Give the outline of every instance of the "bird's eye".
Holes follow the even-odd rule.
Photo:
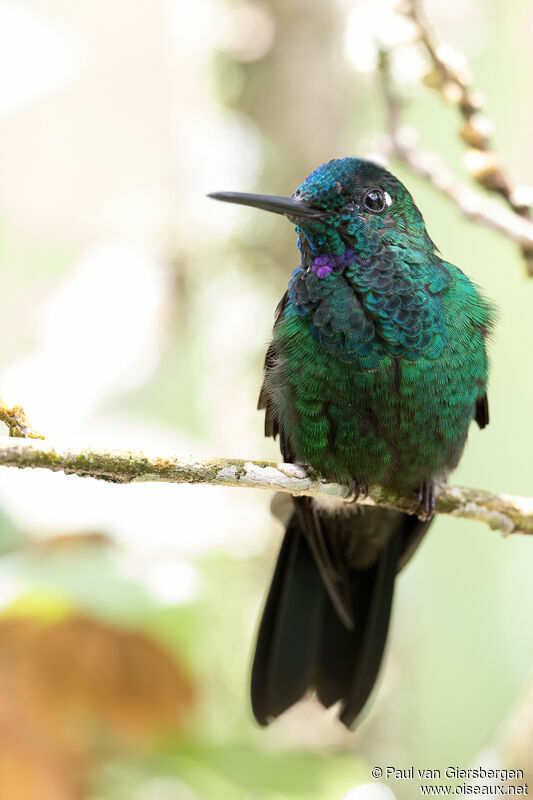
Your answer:
[[[392,204],[392,198],[387,192],[377,187],[373,187],[366,192],[363,198],[363,204],[366,210],[376,213],[379,213]]]

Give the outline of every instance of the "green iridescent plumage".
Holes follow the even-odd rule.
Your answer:
[[[241,202],[285,214],[297,227],[301,261],[278,308],[273,339],[266,356],[264,381],[259,406],[266,410],[265,434],[279,437],[284,459],[312,466],[328,479],[340,481],[362,490],[376,482],[419,497],[426,520],[382,509],[319,509],[307,498],[296,499],[260,628],[252,678],[252,701],[256,717],[264,724],[298,699],[308,689],[313,687],[324,706],[341,700],[340,718],[349,726],[361,711],[376,679],[387,633],[394,576],[412,554],[427,529],[432,512],[432,485],[458,465],[472,419],[482,427],[488,424],[486,339],[495,316],[491,305],[462,271],[440,258],[409,192],[393,175],[371,162],[346,157],[321,166],[306,179],[290,199],[245,195],[218,195],[219,199]]]
[[[490,305],[461,271],[440,259],[409,193],[398,180],[375,164],[345,158],[320,168],[303,183],[296,195],[326,212],[326,219],[300,224],[298,233],[303,265],[294,273],[277,322],[269,355],[263,397],[294,461],[310,464],[329,478],[346,482],[383,483],[402,489],[415,489],[426,480],[441,476],[457,465],[476,406],[484,395],[488,369],[484,342],[493,317]],[[380,213],[367,211],[353,200],[376,185],[388,193],[392,203]],[[330,273],[319,278],[314,264],[324,253],[332,256]]]

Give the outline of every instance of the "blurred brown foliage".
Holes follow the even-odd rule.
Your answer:
[[[183,670],[163,647],[142,633],[125,631],[80,615],[74,615],[50,624],[24,617],[9,617],[0,621],[0,800],[82,800],[89,768],[105,753],[117,749],[146,747],[164,733],[181,729],[190,713],[194,696],[193,685]]]

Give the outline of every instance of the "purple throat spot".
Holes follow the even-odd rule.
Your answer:
[[[317,256],[313,261],[311,267],[312,270],[320,280],[327,277],[334,271],[341,271],[353,260],[354,254],[352,250],[345,250],[345,252],[340,255],[334,255],[330,254]]]

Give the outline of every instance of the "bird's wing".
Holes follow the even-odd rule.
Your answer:
[[[277,356],[275,340],[273,340],[267,350],[264,365],[264,380],[259,394],[258,405],[258,410],[265,410],[265,436],[274,438],[275,439],[279,432],[279,426],[274,414],[274,410],[266,389],[266,377],[268,373],[274,366]],[[284,293],[277,307],[275,313],[274,332],[279,322],[288,303],[288,292]],[[282,453],[285,460],[289,460],[288,455],[285,454],[282,442]]]
[[[474,417],[480,429],[485,428],[489,423],[489,409],[488,400],[486,391],[481,398],[476,401],[475,409],[475,413]]]

